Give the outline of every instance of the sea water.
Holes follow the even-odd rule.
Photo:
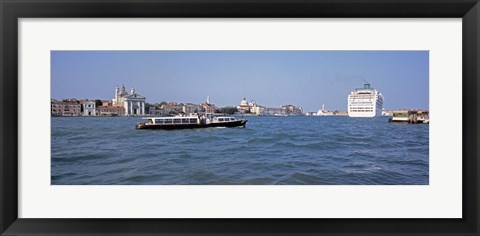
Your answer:
[[[51,117],[51,184],[56,185],[424,185],[429,184],[429,125],[388,123],[388,117],[366,118],[304,116],[289,116],[287,117],[244,117],[249,120],[245,128],[215,128],[176,130],[137,130],[133,127],[137,121],[141,121],[140,117]]]

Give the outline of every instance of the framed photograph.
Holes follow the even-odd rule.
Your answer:
[[[308,1],[103,1],[74,0],[52,1],[1,1],[1,140],[0,235],[96,235],[100,234],[153,235],[216,234],[275,235],[352,235],[367,234],[390,235],[479,235],[479,215],[478,106],[480,4],[476,1]]]

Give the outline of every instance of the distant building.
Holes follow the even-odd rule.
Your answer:
[[[268,116],[287,116],[288,114],[286,109],[282,109],[281,107],[265,107],[264,110],[263,115]]]
[[[204,109],[202,105],[195,104],[191,103],[187,103],[183,105],[182,109],[183,113],[187,114],[194,113],[200,113],[204,111]],[[208,104],[209,102],[209,97],[207,100]]]
[[[263,106],[257,105],[255,100],[250,100],[252,101],[248,102],[245,96],[238,107],[237,105],[237,111],[238,109],[239,113],[250,113],[260,115],[262,115],[264,108]]]
[[[215,113],[215,112],[217,109],[215,105],[211,104],[209,104],[205,103],[203,106],[205,114],[206,113]]]
[[[337,111],[337,110],[333,112],[334,116],[348,116],[348,112],[346,111]]]
[[[63,114],[64,107],[64,103],[60,101],[53,99],[51,101],[51,115],[54,116],[62,116]]]
[[[319,116],[325,116],[329,111],[326,109],[325,104],[322,104],[322,108],[314,115]]]
[[[297,107],[293,105],[285,105],[280,107],[282,108],[280,109],[286,110],[286,114],[289,115],[303,115],[303,110],[301,106]]]
[[[251,106],[250,112],[253,114],[259,115],[263,115],[265,110],[265,107],[261,106],[255,104],[252,108]]]
[[[348,115],[347,111],[340,111],[336,110],[334,111],[330,111],[326,108],[324,104],[322,104],[322,108],[312,115],[317,116],[348,116]]]
[[[245,96],[242,101],[241,101],[239,106],[237,106],[238,111],[241,113],[250,113],[250,107],[246,98]]]
[[[213,104],[210,103],[210,98],[208,95],[206,102],[202,104],[203,107],[203,111],[206,113],[215,113],[217,109],[217,107]]]
[[[148,110],[149,112],[148,114],[152,116],[165,116],[164,112],[163,114],[163,109],[159,109],[159,107],[155,106],[150,106]]]
[[[51,115],[54,116],[80,116],[82,115],[81,110],[81,104],[79,100],[73,99],[67,99],[60,101],[53,99],[51,101]]]
[[[123,107],[125,111],[123,115],[128,116],[145,115],[145,100],[146,98],[136,93],[134,88],[132,88],[130,94],[125,90],[125,86],[123,84],[121,92],[118,87],[117,85],[115,88],[115,95],[113,99],[112,100],[112,105],[114,106],[118,106]]]
[[[268,107],[262,106],[257,104],[255,100],[250,100],[252,101],[248,102],[245,96],[243,99],[237,107],[239,113],[249,113],[261,116],[280,116],[303,115],[303,108],[300,106],[297,107],[293,105],[286,105],[279,107]]]
[[[102,101],[102,106],[113,106],[113,102],[110,100],[106,100]]]
[[[124,116],[125,114],[125,108],[121,106],[100,106],[102,107],[98,107],[97,110],[100,116]]]
[[[83,104],[83,116],[96,116],[96,104],[95,100],[85,100]]]
[[[185,106],[181,103],[173,102],[169,102],[169,103],[161,105],[160,108],[161,109],[162,109],[165,115],[173,115],[183,113],[183,106]]]
[[[187,103],[186,104],[174,102],[170,102],[168,103],[164,103],[160,105],[159,104],[150,106],[149,109],[149,115],[154,116],[166,116],[184,113],[185,114],[196,113],[200,113],[204,111],[203,104],[199,104]]]

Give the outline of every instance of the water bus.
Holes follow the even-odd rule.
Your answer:
[[[429,111],[423,110],[400,110],[398,111],[393,111],[393,115],[392,116],[389,120],[389,122],[399,122],[413,124],[429,124]]]
[[[148,117],[143,119],[148,120],[145,122],[137,122],[135,126],[136,129],[165,129],[169,130],[174,129],[188,129],[197,128],[220,127],[245,127],[248,120],[241,119],[237,120],[237,119],[233,117],[221,116],[213,116],[213,114],[207,114],[202,116],[195,114],[191,114],[187,116],[163,117]]]

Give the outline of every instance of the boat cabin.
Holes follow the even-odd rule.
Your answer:
[[[219,123],[230,122],[235,121],[237,120],[233,117],[214,117],[212,123]]]
[[[392,117],[392,121],[404,122],[408,122],[409,120],[409,111],[405,110],[401,110],[403,111],[394,111]]]
[[[146,124],[153,125],[167,125],[186,124],[199,124],[200,122],[198,117],[190,116],[188,117],[159,117],[143,118],[147,120]]]

